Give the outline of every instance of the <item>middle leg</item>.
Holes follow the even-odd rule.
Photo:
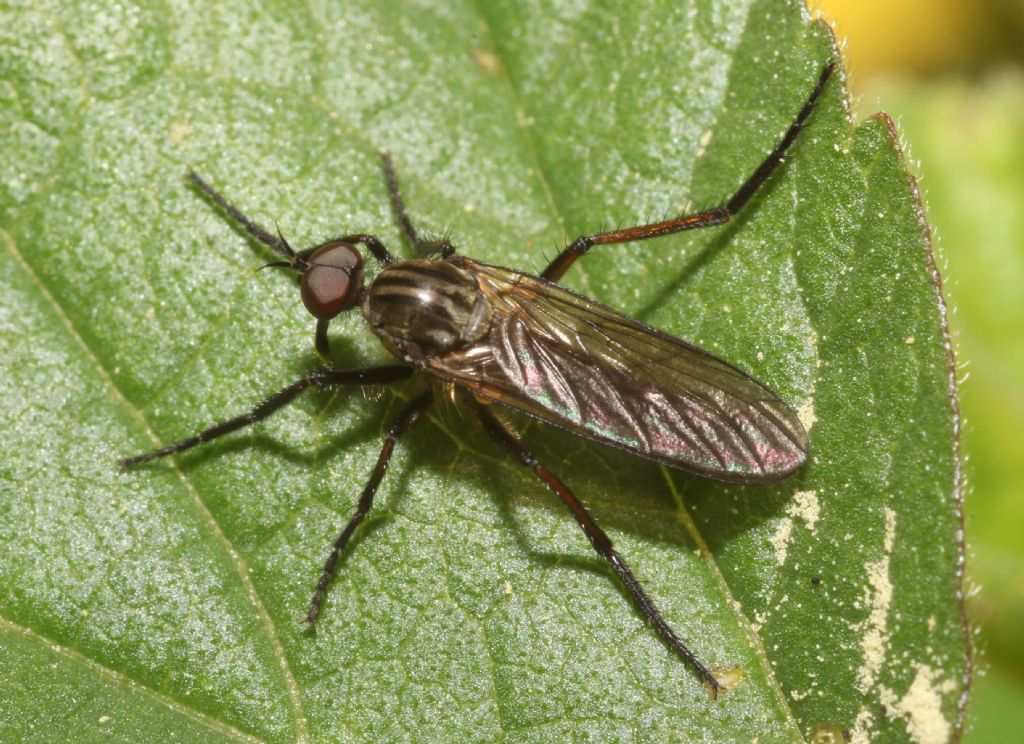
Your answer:
[[[314,627],[329,584],[333,576],[339,559],[349,540],[371,509],[376,492],[387,470],[396,442],[414,422],[432,403],[432,389],[429,389],[410,402],[390,425],[375,466],[358,500],[356,511],[336,539],[329,555],[322,568],[321,575],[307,613],[306,622]]]
[[[350,370],[338,370],[327,368],[319,368],[266,398],[249,411],[210,427],[191,437],[186,438],[156,450],[120,459],[119,464],[126,469],[145,462],[189,449],[264,420],[296,398],[299,394],[311,387],[328,388],[346,385],[355,386],[390,384],[410,377],[415,370],[411,367],[394,365]]]

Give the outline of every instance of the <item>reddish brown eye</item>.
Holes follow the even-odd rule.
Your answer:
[[[302,299],[309,312],[320,320],[328,320],[351,307],[359,296],[363,279],[361,254],[354,245],[341,242],[329,242],[318,248],[307,259],[308,267],[302,276],[300,285]]]

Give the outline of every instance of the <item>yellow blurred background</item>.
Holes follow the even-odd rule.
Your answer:
[[[883,0],[811,0],[808,7],[831,21],[840,40],[848,41],[843,57],[852,73],[867,84],[875,77],[896,74],[927,76],[976,72],[1006,61],[1021,62],[1024,25],[1024,3],[1020,0]]]
[[[831,22],[841,43],[859,120],[881,109],[896,119],[907,146],[911,169],[919,178],[951,309],[962,383],[960,389],[964,422],[963,447],[966,458],[969,614],[976,633],[976,672],[966,744],[1024,741],[1024,257],[1024,0],[811,0],[810,9]]]

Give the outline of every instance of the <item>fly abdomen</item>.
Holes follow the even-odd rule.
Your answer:
[[[428,356],[473,342],[484,336],[489,329],[491,313],[487,300],[480,291],[472,273],[449,262],[418,259],[391,264],[385,267],[371,285],[364,301],[363,312],[372,329],[393,354],[412,363],[420,363]]]

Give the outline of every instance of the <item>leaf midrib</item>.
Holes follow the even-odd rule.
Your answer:
[[[246,593],[256,610],[282,674],[284,684],[289,694],[298,740],[305,740],[308,727],[297,686],[275,627],[252,581],[246,564],[222,531],[191,482],[174,462],[169,465],[177,475],[196,506],[200,517],[207,522],[215,539],[219,541],[235,567]],[[80,349],[117,402],[137,421],[150,440],[159,446],[159,441],[142,412],[126,398],[98,357],[80,334],[63,307],[45,285],[18,249],[14,238],[5,231],[0,230],[0,236],[6,244],[9,252],[56,315],[70,338]],[[88,661],[98,669],[106,670],[115,679],[128,678],[124,674],[82,654],[79,662]],[[216,720],[195,708],[177,701],[180,710],[187,711],[192,717],[202,721]],[[173,699],[165,697],[145,683],[132,679],[133,682],[164,703]],[[54,645],[71,653],[71,649],[53,640]],[[0,622],[9,623],[12,627],[21,628],[3,617]],[[37,632],[24,629],[33,636],[43,638]],[[227,724],[221,723],[225,728],[235,730]],[[111,468],[117,467],[112,460]]]
[[[189,705],[185,705],[179,700],[162,693],[150,686],[95,660],[73,647],[54,640],[32,629],[16,623],[5,617],[0,617],[0,627],[44,646],[47,650],[87,669],[127,690],[140,692],[168,708],[206,727],[240,741],[249,742],[263,742],[264,740],[242,731]]]

